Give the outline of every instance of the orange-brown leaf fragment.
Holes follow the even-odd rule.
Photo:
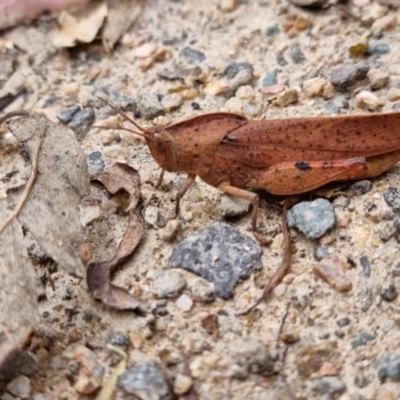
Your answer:
[[[133,252],[139,243],[144,232],[143,225],[139,218],[131,211],[129,221],[121,242],[115,255],[110,261],[89,264],[87,271],[87,283],[90,291],[95,299],[101,300],[105,304],[113,308],[120,310],[135,310],[141,313],[145,312],[139,299],[132,295],[126,290],[110,283],[110,278],[117,266],[124,262]]]
[[[330,255],[323,259],[318,265],[313,268],[313,272],[322,279],[335,289],[339,291],[348,291],[352,289],[352,284],[350,280],[346,277],[342,263],[337,255]]]
[[[129,204],[126,210],[127,212],[135,208],[139,199],[139,192],[140,178],[138,173],[135,169],[124,163],[116,163],[111,167],[102,172],[92,175],[90,180],[96,180],[101,182],[106,187],[107,191],[113,195],[120,191],[125,191],[129,196]]]

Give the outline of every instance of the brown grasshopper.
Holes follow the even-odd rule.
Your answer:
[[[221,112],[204,114],[164,127],[143,128],[125,114],[107,103],[140,131],[133,131],[144,138],[152,155],[162,169],[160,183],[165,170],[172,172],[183,171],[188,175],[177,194],[174,218],[178,216],[181,199],[198,176],[206,183],[234,196],[247,200],[253,205],[252,216],[252,231],[257,240],[263,242],[257,230],[257,220],[259,204],[258,195],[252,191],[262,189],[274,195],[295,195],[308,192],[334,181],[359,180],[376,177],[395,166],[400,159],[400,136],[397,132],[400,126],[400,113],[394,113],[308,118],[294,118],[270,120],[251,120],[239,115]],[[290,265],[292,252],[289,230],[286,223],[286,204],[283,213],[284,256],[280,266],[264,290],[263,295],[246,313],[266,298],[283,277]],[[120,129],[130,130],[119,125]]]

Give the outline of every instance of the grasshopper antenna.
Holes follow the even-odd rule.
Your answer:
[[[142,134],[126,128],[119,126],[114,129],[117,129],[126,130],[130,132],[144,136],[149,133],[146,129],[142,127],[125,113],[120,110],[109,102],[98,96],[96,97],[119,114],[124,118],[130,122],[143,133]]]

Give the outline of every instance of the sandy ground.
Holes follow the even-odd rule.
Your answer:
[[[105,307],[90,296],[85,282],[68,275],[59,268],[52,275],[55,286],[42,285],[41,320],[34,337],[26,347],[39,363],[39,368],[30,378],[33,400],[95,398],[76,392],[77,383],[82,381],[78,352],[85,346],[91,353],[85,357],[105,368],[97,386],[104,383],[115,368],[119,358],[107,350],[106,343],[120,344],[128,356],[128,367],[146,360],[155,360],[169,352],[168,367],[173,376],[182,369],[179,351],[182,345],[189,357],[195,389],[200,399],[325,399],[356,400],[400,398],[400,383],[391,377],[381,383],[378,374],[380,359],[400,347],[399,300],[386,301],[381,295],[388,284],[400,289],[400,278],[395,273],[399,255],[399,246],[395,238],[384,241],[379,236],[396,217],[381,195],[389,187],[399,187],[399,166],[373,181],[372,191],[349,197],[349,205],[337,200],[333,202],[339,226],[317,241],[311,241],[293,229],[295,252],[290,272],[268,302],[248,317],[236,317],[236,313],[251,304],[280,262],[282,239],[280,224],[281,215],[267,196],[261,198],[260,220],[273,240],[270,246],[264,247],[262,257],[263,269],[237,285],[230,301],[217,298],[210,305],[196,301],[189,311],[182,311],[176,299],[156,300],[149,290],[153,279],[166,265],[173,248],[180,240],[220,219],[217,209],[222,193],[198,180],[182,202],[181,227],[176,241],[169,243],[162,239],[162,231],[147,223],[145,236],[136,252],[116,275],[115,281],[149,304],[149,308],[164,307],[169,314],[156,317],[156,328],[150,316],[141,317],[132,312],[118,312]],[[111,54],[105,54],[99,41],[63,51],[52,46],[50,35],[56,24],[55,16],[44,16],[30,25],[5,32],[0,38],[19,44],[15,49],[3,50],[1,85],[13,88],[24,83],[29,92],[7,109],[25,108],[40,112],[55,122],[58,112],[72,105],[92,106],[96,92],[106,91],[112,100],[127,96],[137,100],[155,93],[164,96],[178,92],[184,100],[172,111],[166,111],[164,116],[173,122],[211,111],[236,111],[254,119],[321,116],[331,112],[332,107],[342,114],[369,112],[356,97],[363,90],[371,91],[371,77],[363,79],[343,92],[330,88],[332,93],[307,96],[307,81],[319,77],[329,83],[331,70],[346,64],[367,61],[388,78],[383,86],[373,91],[377,99],[376,112],[391,111],[395,101],[389,92],[400,88],[400,51],[398,11],[374,4],[354,11],[370,24],[387,17],[393,24],[376,30],[372,39],[388,44],[391,53],[351,59],[348,50],[367,29],[365,24],[334,7],[321,11],[304,11],[284,1],[240,1],[229,11],[221,9],[221,4],[229,8],[229,2],[155,1],[149,1],[134,26]],[[106,132],[92,128],[80,144],[87,154],[98,151],[107,166],[123,161],[138,169],[143,182],[156,179],[159,169],[142,140],[125,132]],[[312,253],[319,243],[328,244],[345,266],[352,288],[349,292],[338,292],[311,272],[316,262]],[[141,197],[163,216],[170,214],[176,191],[184,179],[184,174],[166,173],[164,190],[153,191],[150,185],[142,184]],[[254,67],[254,76],[238,90],[224,96],[220,74],[230,62],[248,62]],[[278,68],[277,83],[298,91],[298,100],[285,107],[283,103],[273,104],[276,95],[262,93],[264,75]],[[163,79],[158,75],[166,68],[191,68],[201,65],[204,83]],[[6,185],[17,185],[28,165],[16,149],[5,157],[0,168],[0,178],[13,169],[19,170]],[[266,362],[256,358],[267,349],[276,360],[274,374],[248,372],[249,365]],[[165,49],[165,55],[145,69],[145,43]],[[210,314],[218,315],[219,333],[209,335],[201,323]],[[250,236],[250,213],[233,220],[233,226]],[[191,297],[198,278],[190,272],[178,270],[187,282],[184,292]],[[288,301],[292,301],[284,329],[285,343],[281,341],[276,351],[279,329]],[[204,54],[204,60],[185,58],[180,52],[187,46]],[[359,334],[373,335],[373,339],[355,348],[352,343]],[[366,277],[359,261],[365,255],[371,263],[371,277]],[[117,387],[114,399],[135,398]],[[137,119],[144,126],[151,125],[154,118],[142,118]],[[43,275],[44,265],[34,264],[38,277]],[[120,237],[123,227],[115,226],[115,238]],[[305,59],[297,58],[295,49],[301,49]],[[96,107],[97,121],[106,117]],[[11,394],[3,394],[2,399],[12,399]],[[142,399],[159,399],[149,394]],[[109,246],[116,247],[117,238]]]

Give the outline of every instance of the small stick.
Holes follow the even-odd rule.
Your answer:
[[[17,217],[29,196],[31,190],[37,175],[39,155],[40,149],[46,130],[46,125],[43,125],[40,129],[39,135],[32,152],[32,169],[31,174],[28,181],[27,181],[25,189],[16,207],[0,227],[0,235],[13,219]],[[2,118],[0,118],[0,124],[10,117],[25,115],[29,116],[29,113],[25,112],[17,111],[19,112],[13,112],[8,114]]]

